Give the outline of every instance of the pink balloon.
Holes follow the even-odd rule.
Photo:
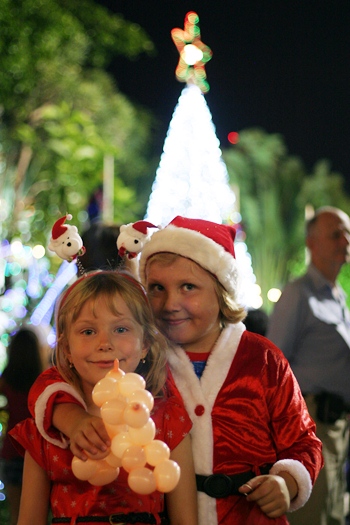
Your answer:
[[[87,480],[96,474],[98,467],[97,460],[88,459],[84,461],[75,456],[74,456],[71,463],[71,467],[74,475],[81,480]]]
[[[138,445],[142,446],[145,445],[154,439],[156,430],[153,420],[150,417],[148,421],[143,427],[138,428],[134,428],[130,427],[129,430],[129,437],[132,444]]]
[[[158,440],[154,440],[149,443],[145,445],[144,449],[146,457],[147,463],[152,466],[155,466],[162,461],[169,459],[170,455],[170,450],[166,443],[162,441]]]
[[[145,389],[146,383],[143,377],[138,374],[130,372],[124,375],[118,382],[120,392],[123,396],[127,397],[132,394],[135,390],[141,389]]]
[[[123,417],[125,423],[131,427],[135,428],[139,428],[144,426],[149,420],[150,412],[146,405],[136,401],[134,401],[127,404],[124,411]]]
[[[140,468],[146,466],[146,458],[145,453],[142,447],[133,445],[126,449],[121,459],[122,467],[128,472],[136,468]]]
[[[88,479],[89,483],[96,486],[100,486],[105,485],[112,482],[118,477],[120,470],[119,468],[115,468],[110,465],[104,460],[95,460],[98,465],[96,473]]]
[[[174,461],[169,459],[161,462],[157,464],[153,471],[157,486],[157,490],[164,493],[169,492],[175,488],[180,478],[180,466]]]
[[[145,467],[133,469],[129,474],[128,479],[128,484],[131,489],[136,493],[145,495],[150,494],[156,490],[156,481],[152,471]]]
[[[123,417],[124,411],[127,405],[124,398],[113,398],[105,401],[101,407],[101,416],[104,422],[112,425],[123,424]]]
[[[118,396],[119,393],[117,380],[111,377],[105,377],[96,383],[92,392],[92,398],[94,403],[100,408],[103,404],[103,403]]]
[[[147,390],[142,389],[144,390],[137,390],[133,391],[129,397],[129,401],[131,402],[136,401],[142,403],[144,403],[150,411],[151,411],[154,405],[154,399],[152,394]]]

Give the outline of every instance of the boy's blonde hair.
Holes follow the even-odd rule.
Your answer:
[[[144,290],[141,285],[130,275],[125,272],[107,271],[100,271],[86,274],[73,284],[62,296],[56,310],[56,324],[57,338],[55,359],[58,370],[67,382],[73,385],[84,398],[80,377],[74,368],[71,368],[67,357],[68,335],[72,325],[77,319],[83,307],[87,301],[95,301],[103,296],[108,307],[113,314],[118,315],[115,298],[118,294],[126,304],[138,324],[143,328],[143,344],[148,350],[144,365],[140,364],[136,371],[145,378],[147,388],[154,396],[163,394],[166,377],[166,349],[168,345],[165,338],[156,328],[153,314]]]
[[[219,305],[220,313],[220,322],[222,327],[229,323],[234,324],[243,320],[246,316],[246,312],[245,308],[236,303],[231,295],[223,286],[214,275],[191,259],[188,259],[194,264],[198,266],[208,273],[213,282]],[[147,261],[145,268],[146,282],[147,280],[148,270],[151,265],[156,262],[164,266],[169,266],[174,263],[176,259],[183,256],[173,253],[168,253],[164,252],[162,253],[157,253],[151,256]]]

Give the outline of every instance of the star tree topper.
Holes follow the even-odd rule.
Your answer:
[[[206,79],[205,64],[211,59],[212,53],[211,49],[201,41],[200,29],[198,25],[199,21],[199,17],[194,11],[186,13],[184,25],[184,30],[175,27],[170,33],[174,42],[180,55],[178,64],[175,72],[177,80],[181,82],[192,83],[196,84],[204,94],[209,91],[209,85]]]

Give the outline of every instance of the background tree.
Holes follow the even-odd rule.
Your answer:
[[[30,228],[26,227],[26,236],[43,243],[48,226],[61,214],[70,211],[79,222],[87,215],[77,213],[85,209],[90,195],[102,181],[103,159],[108,154],[115,157],[115,187],[114,204],[116,221],[132,219],[146,204],[136,200],[135,189],[148,171],[151,117],[146,112],[135,107],[120,93],[109,75],[104,71],[112,54],[119,53],[131,58],[142,52],[153,52],[153,45],[142,29],[88,0],[73,2],[66,0],[19,0],[15,2],[3,0],[0,12],[0,98],[1,117],[0,124],[0,189],[2,213],[2,237],[12,237],[22,233],[24,222],[30,222]]]
[[[300,157],[290,156],[283,138],[280,134],[269,134],[258,128],[242,130],[239,134],[239,142],[231,148],[223,151],[223,156],[228,168],[231,183],[239,189],[239,201],[243,227],[246,233],[246,244],[251,255],[254,272],[261,287],[265,311],[270,312],[273,305],[267,298],[267,292],[272,288],[282,289],[288,281],[301,273],[305,267],[304,223],[307,206],[315,208],[324,205],[338,206],[348,212],[350,211],[350,201],[344,190],[344,180],[340,174],[332,172],[328,161],[322,160],[315,165],[313,172],[309,175]]]

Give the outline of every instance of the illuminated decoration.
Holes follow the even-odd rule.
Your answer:
[[[56,299],[60,294],[69,281],[75,277],[77,273],[77,268],[76,261],[69,262],[63,261],[58,271],[55,279],[51,287],[47,291],[39,304],[34,311],[30,319],[31,323],[37,326],[41,324],[49,325],[51,321],[52,316]]]
[[[16,238],[10,243],[7,239],[1,241],[0,248],[0,375],[7,361],[6,351],[9,341],[9,335],[25,322],[27,322],[38,301],[44,293],[46,289],[50,287],[54,278],[49,272],[50,262],[48,258],[43,256],[43,247],[38,245],[32,249],[30,246],[23,244],[20,239]],[[36,257],[40,254],[40,258]]]
[[[239,133],[237,132],[230,132],[227,137],[228,141],[232,144],[237,144],[239,141]]]
[[[280,289],[276,288],[272,288],[267,292],[267,296],[270,301],[274,303],[276,303],[279,299],[282,293]]]
[[[222,158],[219,141],[216,135],[211,114],[201,90],[196,85],[187,85],[183,90],[172,118],[164,145],[164,150],[162,154],[148,205],[146,219],[153,224],[165,226],[177,215],[202,218],[220,223],[227,220],[234,209],[235,196],[228,183],[228,175],[226,166]]]
[[[205,64],[211,59],[212,53],[210,48],[201,41],[200,29],[198,25],[199,21],[198,15],[194,12],[187,12],[184,23],[184,30],[175,27],[170,33],[179,53],[179,61],[175,73],[178,81],[197,85],[203,93],[209,92],[209,85],[206,79]]]

